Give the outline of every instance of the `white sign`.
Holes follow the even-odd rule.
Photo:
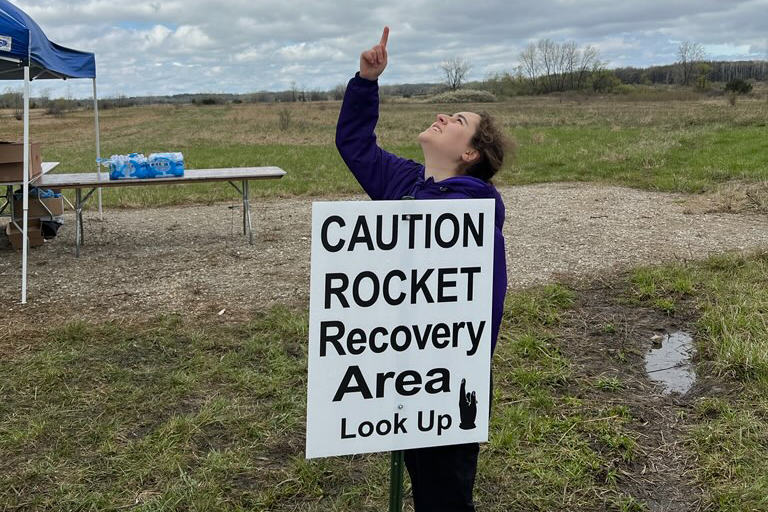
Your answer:
[[[306,458],[487,441],[488,433],[494,225],[494,199],[337,202],[313,203],[309,341]]]
[[[10,52],[12,48],[12,39],[10,36],[6,36],[0,35],[0,51],[8,51]]]

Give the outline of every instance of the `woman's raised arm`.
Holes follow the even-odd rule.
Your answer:
[[[387,55],[386,46],[390,28],[385,27],[379,44],[363,52],[360,57],[360,72],[348,83],[338,121],[336,133],[336,146],[342,158],[363,188],[372,199],[398,199],[410,194],[419,178],[423,176],[423,166],[410,160],[404,159],[381,149],[377,144],[374,131],[379,117],[379,92],[377,80],[387,65]]]

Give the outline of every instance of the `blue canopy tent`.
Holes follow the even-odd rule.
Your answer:
[[[100,150],[96,85],[95,58],[94,54],[65,48],[50,41],[36,22],[20,9],[6,0],[0,0],[0,80],[24,80],[24,86],[24,136],[23,203],[23,219],[22,234],[24,241],[22,253],[22,280],[21,303],[26,303],[27,292],[28,226],[29,152],[29,110],[30,84],[31,80],[48,79],[88,78],[93,79],[93,95],[95,119],[97,160],[100,156]],[[101,192],[99,188],[99,210],[101,215]]]

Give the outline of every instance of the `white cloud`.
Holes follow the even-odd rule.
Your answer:
[[[677,41],[689,40],[703,44],[710,55],[731,58],[766,58],[768,43],[764,29],[768,0],[648,0],[643,2],[607,0],[485,0],[481,2],[449,2],[434,0],[393,0],[374,8],[355,0],[318,0],[311,2],[288,2],[284,0],[59,0],[15,0],[58,44],[96,53],[99,88],[102,94],[152,95],[217,90],[240,92],[286,88],[292,80],[310,89],[325,89],[346,81],[356,70],[360,52],[378,42],[384,23],[392,26],[389,45],[390,67],[381,79],[385,83],[439,81],[439,62],[455,55],[472,63],[470,78],[482,78],[485,74],[515,68],[520,50],[528,43],[546,37],[559,41],[573,40],[581,45],[592,44],[601,50],[601,59],[613,66],[642,66],[672,62],[676,57]],[[52,81],[45,84],[53,94],[67,86],[76,97],[90,94],[89,84],[72,81],[62,84]]]
[[[206,49],[214,47],[214,40],[209,37],[202,29],[196,26],[182,25],[175,30],[172,37],[173,43],[177,48],[177,51],[184,52],[189,51],[191,52],[202,49]]]
[[[218,77],[223,73],[224,69],[222,66],[212,66],[214,67],[207,68],[204,73],[208,77]]]
[[[233,55],[233,60],[238,63],[242,63],[263,61],[267,61],[273,58],[274,52],[280,47],[275,41],[270,41],[257,46],[259,47],[250,46]]]
[[[277,53],[282,59],[290,61],[319,60],[325,60],[329,59],[334,60],[338,60],[344,57],[344,53],[339,50],[323,44],[314,44],[303,42],[297,44],[285,46],[279,49]]]
[[[722,44],[713,44],[703,45],[705,52],[710,55],[731,56],[741,56],[750,54],[751,47],[749,44],[737,45],[726,43]]]
[[[126,39],[132,39],[138,36],[143,43],[142,48],[144,51],[155,49],[164,43],[172,32],[169,28],[161,25],[157,25],[146,31],[138,31],[133,34],[126,34]]]

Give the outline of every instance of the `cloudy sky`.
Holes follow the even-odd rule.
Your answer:
[[[768,0],[652,0],[625,2],[614,0],[478,0],[472,1],[390,0],[368,4],[359,0],[18,0],[10,0],[37,21],[51,40],[65,46],[95,53],[100,97],[119,95],[161,95],[188,92],[224,92],[239,93],[290,88],[292,81],[298,88],[326,90],[344,82],[356,71],[360,52],[378,42],[384,24],[391,26],[389,45],[390,64],[380,82],[390,84],[440,81],[438,64],[445,58],[459,57],[472,63],[469,79],[481,79],[491,72],[515,69],[521,48],[542,38],[595,45],[607,67],[642,66],[674,62],[679,43],[686,39],[703,45],[710,59],[767,59],[768,49]],[[52,81],[38,82],[32,93],[48,87],[53,96],[69,94],[77,98],[91,95],[88,82],[73,80],[63,84]]]

